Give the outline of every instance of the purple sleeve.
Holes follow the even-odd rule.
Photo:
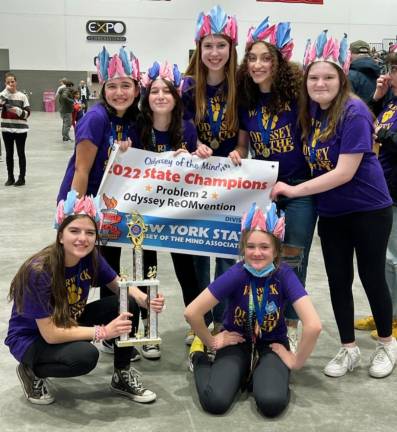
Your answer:
[[[187,144],[187,150],[191,153],[195,151],[196,150],[197,142],[197,134],[196,127],[189,121],[184,121],[183,124],[184,129],[183,132],[183,139]]]
[[[113,270],[107,262],[104,257],[100,256],[99,255],[98,270],[98,281],[99,285],[105,285],[111,282],[117,277],[117,273]]]
[[[248,279],[240,261],[231,267],[224,273],[212,282],[208,287],[209,290],[214,297],[219,301],[221,301],[226,298],[232,295],[236,291],[240,292],[242,287],[243,287]]]
[[[293,270],[286,264],[282,264],[280,273],[280,277],[284,292],[288,300],[292,304],[300,298],[307,295],[307,293],[302,284],[298,278]]]
[[[102,146],[104,134],[110,130],[110,123],[107,118],[107,115],[105,111],[104,112],[105,108],[98,104],[88,111],[86,115],[78,122],[76,129],[76,140],[75,138],[76,145],[84,140],[88,140],[98,147]]]
[[[50,275],[46,272],[37,272],[31,269],[29,273],[28,282],[28,290],[25,290],[23,301],[23,311],[22,315],[26,318],[35,319],[39,319],[48,317],[52,315],[52,308],[50,305],[51,283]]]
[[[349,154],[371,152],[372,150],[372,140],[373,128],[371,116],[367,107],[361,100],[356,99],[352,99],[347,108],[340,129],[341,140],[340,153],[343,154]]]

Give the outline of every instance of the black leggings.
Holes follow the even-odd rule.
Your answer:
[[[245,383],[250,370],[251,356],[251,348],[247,342],[233,346],[229,346],[217,351],[215,359],[212,364],[205,353],[196,353],[193,360],[195,381],[200,403],[204,410],[213,414],[223,414],[229,409],[239,390]],[[287,407],[289,400],[289,381],[290,371],[277,354],[275,354],[268,346],[264,346],[259,349],[259,361],[253,373],[252,379],[253,387],[253,393],[258,409],[264,416],[273,417],[278,415]]]
[[[24,356],[22,362],[28,366],[34,371],[35,375],[41,378],[52,377],[73,377],[87,374],[94,369],[97,363],[99,355],[97,348],[88,341],[76,341],[58,344],[48,344],[40,335],[37,340],[29,347]],[[106,297],[100,300],[87,304],[81,316],[78,321],[81,326],[89,326],[107,324],[118,316],[118,296],[114,295],[111,297]],[[114,343],[114,367],[118,369],[124,368],[128,366],[130,362],[133,347],[119,348]],[[138,312],[138,308],[135,302],[131,300],[129,305],[130,309],[134,313],[133,322],[133,334],[136,327],[136,317],[139,317]]]
[[[26,171],[26,166],[25,145],[27,134],[26,132],[20,133],[2,132],[5,147],[6,155],[6,161],[8,177],[10,179],[14,179],[14,142],[15,142],[17,150],[19,162],[19,178],[25,179]]]
[[[358,273],[368,299],[380,338],[391,336],[392,316],[392,304],[385,277],[385,268],[386,250],[393,219],[392,206],[381,210],[363,212],[359,212],[337,217],[324,217],[320,216],[318,224],[318,233],[320,237],[330,291],[332,305],[342,344],[355,342],[354,327],[354,305],[352,291],[352,285],[354,276],[353,257],[355,251],[357,260]]]

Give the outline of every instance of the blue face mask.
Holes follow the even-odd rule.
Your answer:
[[[255,277],[265,277],[275,270],[275,266],[274,266],[273,262],[268,265],[260,270],[258,270],[252,267],[250,264],[244,263],[244,268]]]

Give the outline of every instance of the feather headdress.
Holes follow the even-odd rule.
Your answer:
[[[246,44],[246,49],[254,43],[257,42],[268,42],[277,48],[280,52],[285,60],[290,60],[294,46],[294,42],[290,35],[291,29],[289,22],[282,22],[270,26],[269,21],[269,17],[267,17],[256,27],[250,27],[247,37]]]
[[[154,81],[159,78],[164,79],[168,81],[180,92],[182,80],[182,76],[176,64],[172,65],[166,61],[162,64],[156,61],[155,61],[142,78],[141,81],[142,86],[147,89],[151,84]]]
[[[313,44],[310,39],[308,39],[305,50],[303,65],[305,69],[311,64],[315,62],[324,61],[333,63],[343,70],[346,75],[349,70],[351,59],[351,53],[348,47],[347,36],[346,32],[340,42],[336,39],[327,35],[327,30],[324,30],[317,38]]]
[[[77,192],[73,189],[67,193],[66,200],[61,200],[58,204],[56,212],[54,224],[56,229],[61,225],[65,218],[71,215],[78,215],[76,214],[86,215],[90,216],[99,226],[102,214],[99,210],[100,208],[100,197],[84,196],[80,198],[77,197]]]
[[[256,203],[253,203],[249,211],[245,213],[242,217],[241,226],[241,232],[252,230],[260,230],[272,234],[276,237],[282,240],[284,239],[285,227],[285,216],[282,210],[280,214],[280,218],[277,214],[277,211],[275,203],[272,203],[269,209],[266,214],[262,210],[256,206]]]
[[[138,82],[140,78],[139,61],[131,51],[127,52],[124,47],[121,47],[118,53],[116,53],[111,57],[104,46],[100,53],[94,59],[97,70],[99,82],[103,83],[108,80],[114,78],[130,77]]]
[[[237,45],[237,22],[235,16],[228,16],[224,10],[218,5],[210,10],[208,14],[201,12],[197,20],[196,27],[195,41],[198,42],[204,37],[210,35],[224,35],[229,37],[233,44]]]

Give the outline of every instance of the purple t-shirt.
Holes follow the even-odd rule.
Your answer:
[[[249,134],[250,146],[254,153],[253,157],[260,160],[279,161],[279,167],[278,180],[287,182],[290,180],[307,179],[310,175],[305,159],[302,153],[302,144],[297,132],[298,112],[296,102],[287,103],[283,111],[274,116],[270,116],[266,108],[268,105],[271,97],[271,93],[262,93],[260,99],[259,107],[262,114],[260,118],[262,128],[258,122],[258,108],[252,109],[239,108],[239,118],[240,128]]]
[[[313,177],[317,177],[330,171],[336,167],[340,154],[348,154],[363,153],[363,158],[352,180],[342,185],[325,192],[315,195],[316,206],[319,215],[331,217],[357,212],[375,210],[385,208],[392,204],[381,166],[372,149],[372,138],[373,128],[371,115],[366,105],[359,98],[350,98],[346,104],[344,113],[337,125],[336,134],[324,142],[315,139],[315,161],[310,161],[311,136],[308,145],[304,143],[303,152],[312,171]],[[325,128],[327,124],[322,124],[322,111],[317,103],[312,103],[312,112],[313,136],[316,137],[321,129]]]
[[[39,273],[31,268],[28,281],[29,292],[25,291],[23,306],[23,312],[18,314],[14,304],[12,310],[7,336],[4,343],[9,346],[10,351],[17,360],[21,361],[26,351],[39,335],[39,330],[35,320],[48,317],[52,315],[53,309],[50,303],[51,289],[51,282],[50,275],[46,272]],[[78,319],[84,310],[87,300],[89,291],[91,287],[93,272],[91,255],[82,259],[76,266],[65,268],[65,279],[68,296],[70,316],[74,319]],[[116,274],[103,257],[99,257],[97,275],[97,285],[102,285],[107,284],[116,278]]]
[[[397,186],[397,180],[396,175],[395,168],[397,164],[397,156],[395,152],[385,151],[380,146],[379,159],[381,163],[388,186],[390,191],[396,190]],[[389,131],[397,132],[397,99],[395,96],[387,105],[383,111],[379,115],[375,123],[375,127],[379,126]]]
[[[128,136],[129,122],[118,117],[109,115],[105,107],[101,104],[95,104],[78,123],[76,129],[76,145],[72,156],[69,161],[64,178],[61,184],[60,190],[57,199],[57,203],[62,199],[66,199],[66,195],[70,191],[75,171],[76,153],[76,149],[80,142],[87,140],[91,141],[97,148],[97,153],[92,167],[89,174],[86,194],[95,196],[98,191],[112,147],[114,140],[124,139]]]
[[[197,140],[197,134],[195,126],[189,121],[183,120],[182,125],[183,130],[182,143],[181,142],[182,147],[191,153],[196,150]],[[160,153],[173,150],[170,143],[170,135],[168,131],[159,131],[153,128],[154,133],[155,137],[155,147],[154,152]],[[138,131],[134,127],[130,129],[130,136],[132,143],[132,147],[142,149],[143,147]]]
[[[206,85],[206,101],[210,100],[213,122],[215,125],[218,119],[220,111],[223,110],[222,118],[219,133],[217,137],[213,136],[209,119],[210,114],[208,108],[203,121],[196,125],[198,137],[201,142],[209,146],[212,140],[216,138],[219,143],[219,148],[213,149],[213,156],[227,157],[231,151],[233,151],[237,144],[237,132],[227,130],[224,120],[226,108],[226,96],[223,90],[225,85],[224,82],[216,86]],[[184,106],[184,119],[195,122],[195,80],[191,77],[184,78],[182,89],[182,98]]]
[[[235,331],[243,335],[246,339],[250,339],[248,316],[249,314],[250,282],[254,277],[243,267],[243,262],[238,262],[219,277],[207,287],[218,301],[223,301],[225,298],[227,306],[225,311],[223,324],[225,329],[229,331]],[[266,312],[261,329],[261,341],[276,341],[285,342],[287,331],[284,316],[284,310],[287,302],[293,303],[300,298],[308,294],[294,272],[286,263],[282,263],[278,269],[270,276],[269,295],[267,301]],[[263,291],[264,283],[266,278],[254,278],[257,282],[257,288],[259,299]]]

